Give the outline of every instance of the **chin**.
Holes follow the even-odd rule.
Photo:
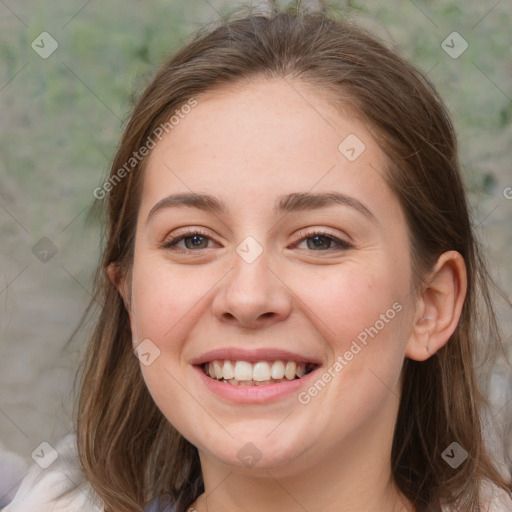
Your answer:
[[[241,441],[239,435],[234,439],[224,440],[211,446],[204,445],[204,451],[224,465],[241,470],[254,472],[288,468],[291,472],[293,468],[307,467],[311,462],[310,458],[306,459],[304,453],[306,448],[303,442],[294,442],[289,436],[281,435],[272,440],[266,434],[256,433],[252,435],[247,433],[242,437],[248,441]],[[201,454],[201,443],[197,445]]]

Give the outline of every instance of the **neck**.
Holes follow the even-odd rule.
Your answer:
[[[206,492],[192,505],[197,512],[239,512],[246,509],[255,512],[309,511],[341,512],[414,512],[412,505],[397,489],[393,481],[390,461],[394,421],[388,422],[389,418],[381,418],[390,428],[377,428],[374,423],[358,430],[357,434],[337,445],[324,457],[303,456],[303,462],[269,469],[238,470],[224,465],[203,455],[201,461]]]
[[[299,478],[295,477],[291,480],[276,477],[268,470],[266,479],[254,477],[249,480],[233,473],[224,473],[216,478],[216,486],[205,485],[205,494],[200,496],[193,506],[194,512],[239,512],[249,510],[253,512],[280,512],[284,511],[311,512],[320,510],[326,512],[414,512],[412,505],[398,492],[391,480],[382,481],[378,487],[363,485],[358,481],[352,486],[353,479],[347,478],[348,475],[339,475],[326,481],[320,478]],[[312,468],[313,472],[318,468]]]

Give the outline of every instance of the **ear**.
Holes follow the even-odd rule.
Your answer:
[[[123,301],[129,316],[132,336],[132,340],[134,345],[137,343],[137,333],[133,311],[131,296],[131,291],[128,278],[125,272],[122,271],[118,264],[112,263],[105,269],[110,280],[117,289]]]
[[[125,276],[118,264],[112,263],[108,265],[106,271],[108,276],[113,285],[116,287],[121,297],[128,312],[130,312],[131,308],[130,292],[127,283]]]
[[[425,281],[422,291],[418,298],[416,313],[410,337],[407,344],[405,354],[408,358],[419,361],[426,360],[446,344],[455,330],[459,321],[467,290],[467,279],[466,268],[463,257],[457,251],[449,251],[442,254],[438,259],[434,268]]]

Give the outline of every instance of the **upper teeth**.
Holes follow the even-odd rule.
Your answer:
[[[286,362],[280,360],[272,362],[261,361],[254,363],[245,361],[215,360],[205,364],[205,371],[211,378],[229,380],[234,379],[238,381],[256,381],[261,382],[271,380],[279,380],[285,378],[292,381],[296,376],[300,378],[305,375],[307,363],[298,363],[291,361]]]

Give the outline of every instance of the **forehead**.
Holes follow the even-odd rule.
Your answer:
[[[243,82],[196,97],[197,105],[181,118],[179,122],[157,145],[150,155],[145,172],[143,202],[149,207],[167,192],[200,192],[221,194],[227,199],[248,206],[253,198],[263,196],[270,197],[287,193],[310,191],[318,192],[335,190],[351,194],[372,194],[372,203],[385,202],[392,199],[383,177],[387,158],[368,131],[352,117],[343,116],[326,98],[326,94],[300,82],[281,79],[263,80]],[[239,194],[246,190],[245,198]]]

